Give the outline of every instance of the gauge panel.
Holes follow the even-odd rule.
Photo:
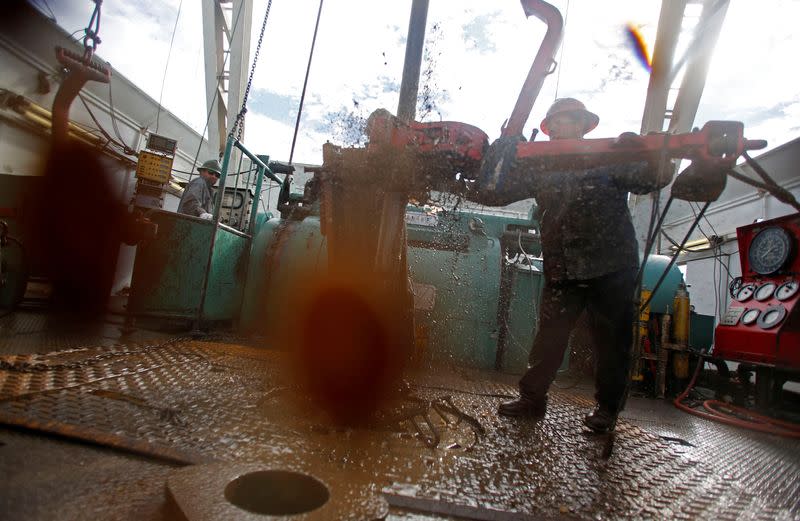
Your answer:
[[[771,298],[773,295],[777,286],[775,282],[767,282],[760,285],[755,291],[754,296],[757,301],[765,301]]]
[[[750,268],[755,272],[762,275],[768,275],[776,272],[782,268],[787,262],[792,252],[793,240],[789,233],[781,227],[777,226],[770,226],[759,231],[752,240],[749,247],[748,258],[750,264]]]
[[[763,329],[769,329],[774,327],[781,323],[786,316],[787,312],[785,307],[781,305],[777,305],[773,306],[770,306],[763,310],[763,311],[758,318],[758,326]]]
[[[742,307],[735,306],[731,306],[726,312],[720,321],[721,325],[733,326],[737,325],[739,321],[741,316],[744,312],[746,308]]]
[[[742,314],[741,321],[742,325],[751,325],[755,323],[758,319],[760,315],[760,309],[752,308],[747,310]]]
[[[736,291],[735,297],[734,297],[737,301],[742,302],[746,301],[752,297],[755,291],[755,284],[750,283],[744,285]]]
[[[780,301],[786,301],[790,299],[795,296],[800,288],[800,283],[796,280],[792,280],[785,282],[778,287],[775,292],[775,297]]]

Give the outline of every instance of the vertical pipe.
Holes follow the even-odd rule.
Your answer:
[[[235,174],[235,182],[234,189],[232,193],[229,220],[228,225],[233,227],[231,217],[235,215],[239,183],[239,179],[242,174],[242,164],[245,156],[246,155],[240,152],[237,170]],[[241,218],[244,218],[244,196],[242,197]],[[240,220],[235,228],[243,231],[242,223]],[[224,194],[221,202],[224,202]]]
[[[410,17],[403,73],[401,83],[397,117],[406,122],[413,120],[415,116],[417,98],[426,25],[429,4],[429,0],[413,0]]]
[[[248,229],[248,234],[251,235],[251,241],[255,233],[255,227],[258,205],[260,201],[263,176],[265,175],[264,168],[259,165],[257,172],[258,172],[257,176],[254,196],[251,208],[250,221]],[[268,162],[268,157],[264,162]]]
[[[412,121],[415,115],[416,105],[429,0],[413,0],[409,23],[405,59],[397,114],[398,118],[406,122]],[[404,216],[409,196],[403,192],[386,192],[383,201],[375,262],[379,272],[384,273],[392,271],[392,260],[398,258],[403,269],[402,273],[406,273],[405,258],[406,241]]]
[[[214,206],[212,219],[213,229],[209,246],[200,297],[199,303],[193,328],[194,332],[199,332],[200,324],[202,320],[208,285],[208,280],[213,259],[213,253],[215,245],[220,215],[220,208],[223,198],[230,157],[235,139],[231,134],[227,139],[221,170],[222,170]]]
[[[393,294],[401,296],[397,300],[399,311],[398,320],[405,325],[400,341],[411,353],[414,347],[415,335],[413,293],[408,275],[405,213],[408,202],[408,192],[386,192],[383,197],[375,260],[375,268],[381,277],[388,277],[388,284]],[[397,115],[400,120],[410,123],[415,117],[416,106],[429,0],[413,0],[409,23],[409,27]]]
[[[247,178],[244,185],[245,189],[245,194],[249,193],[249,191],[252,185],[252,175],[254,171],[258,174],[261,170],[261,168],[254,164],[253,160],[251,158],[247,172]],[[249,219],[248,220],[247,226],[245,226],[244,219],[244,209],[243,207],[242,219],[243,217],[241,229],[244,233],[249,233],[250,228]],[[251,204],[252,207],[252,201]]]

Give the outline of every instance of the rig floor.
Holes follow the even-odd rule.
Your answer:
[[[115,323],[78,325],[39,313],[21,311],[0,319],[0,468],[4,480],[0,496],[0,511],[5,519],[375,519],[408,520],[463,519],[516,520],[553,519],[800,519],[800,442],[741,430],[686,415],[664,401],[631,397],[614,435],[593,435],[582,429],[582,416],[593,406],[588,382],[553,391],[546,419],[540,422],[496,416],[497,403],[515,396],[514,376],[437,365],[407,376],[404,397],[385,405],[374,420],[360,428],[336,427],[299,394],[289,378],[286,355],[231,336],[177,337],[140,330],[124,337]],[[286,511],[274,518],[276,505],[237,506],[229,484],[235,477],[262,473],[277,481],[301,478],[294,485],[322,482],[326,492],[321,496],[309,488],[306,513]]]

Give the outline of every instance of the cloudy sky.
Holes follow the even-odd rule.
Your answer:
[[[421,92],[429,100],[428,109],[418,112],[417,120],[455,120],[477,125],[494,139],[509,116],[546,28],[536,18],[526,19],[518,0],[430,0]],[[359,123],[378,107],[396,111],[411,0],[327,0],[324,4],[294,161],[320,164],[322,143],[357,144]],[[698,126],[710,119],[743,120],[747,137],[768,139],[771,148],[800,136],[800,75],[796,66],[800,35],[795,26],[800,17],[800,0],[773,0],[762,2],[732,0],[712,63],[696,122]],[[557,71],[547,79],[526,126],[526,135],[539,123],[554,97],[578,96],[601,118],[600,126],[587,137],[605,137],[640,128],[649,75],[630,49],[624,30],[627,23],[638,25],[652,50],[661,2],[646,0],[551,0],[567,20]],[[163,87],[163,106],[201,132],[206,120],[200,0],[104,0],[98,54],[155,99],[159,99],[170,38],[177,19],[175,39]],[[245,144],[252,149],[286,161],[288,157],[319,0],[273,0],[247,113]],[[84,28],[95,5],[89,0],[30,0],[44,10],[51,9],[59,25],[71,32]],[[267,0],[254,0],[253,51]]]

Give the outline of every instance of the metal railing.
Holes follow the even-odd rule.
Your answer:
[[[198,330],[203,317],[208,287],[209,275],[211,270],[222,208],[232,153],[235,148],[241,151],[235,176],[234,195],[238,189],[239,182],[242,172],[242,163],[245,156],[252,162],[247,170],[247,179],[244,183],[244,187],[249,187],[251,183],[252,166],[255,165],[256,178],[255,183],[255,191],[252,203],[249,221],[246,232],[248,244],[246,250],[246,257],[248,258],[255,230],[258,205],[260,201],[262,184],[265,176],[279,184],[283,183],[263,160],[251,152],[237,139],[233,135],[229,135],[227,141],[222,161],[220,178],[214,205],[212,222],[214,227],[209,246],[200,298],[200,302],[195,320],[194,329]]]

